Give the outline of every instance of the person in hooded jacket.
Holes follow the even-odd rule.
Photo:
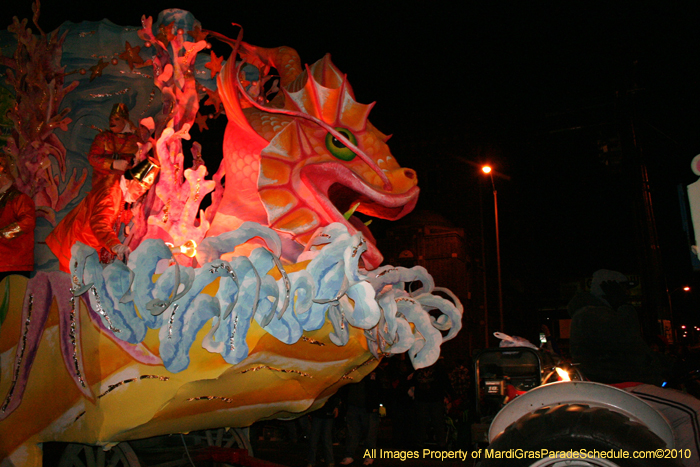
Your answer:
[[[594,381],[608,384],[626,381],[636,381],[650,384],[659,385],[663,382],[659,359],[642,338],[636,309],[628,303],[628,295],[631,284],[628,278],[622,273],[608,270],[599,270],[594,273],[590,292],[580,292],[572,298],[568,305],[568,311],[572,319],[570,333],[570,351],[572,358],[586,377]]]
[[[635,308],[627,302],[631,283],[625,275],[619,272],[602,269],[594,272],[590,292],[581,292],[574,296],[567,306],[572,319],[570,333],[570,351],[573,363],[578,365],[585,378],[592,381],[612,385],[633,394],[651,405],[667,419],[673,430],[676,449],[690,449],[691,457],[682,461],[689,467],[700,467],[700,401],[692,396],[675,390],[659,387],[663,383],[661,362],[643,339]]]

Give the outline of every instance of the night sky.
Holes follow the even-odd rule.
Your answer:
[[[422,193],[418,209],[435,210],[474,236],[479,222],[479,190],[487,224],[492,221],[492,192],[471,162],[491,161],[509,180],[497,176],[504,278],[514,288],[536,288],[545,282],[585,276],[602,267],[632,272],[640,270],[633,198],[638,188],[626,162],[618,163],[616,153],[603,153],[601,146],[628,148],[631,123],[648,167],[664,267],[671,289],[692,278],[687,242],[682,230],[677,187],[696,180],[688,165],[700,149],[700,96],[698,78],[700,70],[700,14],[695,2],[461,2],[432,1],[318,2],[240,2],[170,1],[60,2],[43,0],[40,25],[49,32],[65,21],[109,19],[116,24],[138,26],[142,13],[156,17],[161,9],[177,7],[191,11],[205,28],[233,37],[237,31],[230,22],[244,26],[244,41],[264,47],[293,46],[307,64],[330,52],[338,68],[346,73],[360,103],[378,102],[369,118],[382,132],[394,135],[389,145],[400,164],[417,170]],[[2,18],[7,25],[11,16],[30,17],[30,1],[14,2],[15,11],[5,6]]]

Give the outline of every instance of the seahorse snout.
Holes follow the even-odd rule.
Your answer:
[[[398,168],[385,173],[392,186],[392,192],[399,193],[405,192],[417,185],[418,181],[416,172],[412,169],[408,168]]]

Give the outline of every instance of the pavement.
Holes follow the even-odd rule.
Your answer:
[[[471,458],[471,452],[467,451],[461,454],[467,456],[465,461],[447,458],[442,460],[436,446],[426,446],[424,452],[421,448],[394,449],[389,446],[382,447],[378,446],[375,453],[376,457],[371,466],[389,467],[394,466],[414,466],[473,467],[475,462]],[[308,465],[307,458],[308,445],[305,441],[296,443],[283,440],[277,441],[257,441],[253,443],[254,457],[286,467],[304,467]],[[340,462],[343,458],[341,445],[334,445],[335,465],[340,467]],[[364,459],[358,456],[349,467],[363,466]],[[323,461],[318,461],[315,465],[319,467],[329,465]],[[459,451],[452,451],[454,455],[459,455]],[[449,450],[443,455],[449,455]],[[416,456],[410,459],[406,456]],[[403,455],[404,460],[400,460]]]
[[[303,436],[299,423],[274,420],[256,423],[250,430],[250,440],[254,457],[249,459],[246,449],[239,449],[235,443],[229,448],[232,442],[229,431],[217,437],[215,430],[211,436],[218,442],[211,446],[203,437],[204,432],[196,432],[185,435],[169,435],[128,442],[129,447],[138,458],[140,467],[308,467],[308,440]],[[371,452],[360,446],[351,467],[362,467],[366,458],[373,458],[372,466],[385,467],[397,466],[408,467],[426,466],[457,467],[474,467],[475,462],[470,451],[461,451],[458,446],[442,453],[434,443],[422,447],[405,439],[399,446],[392,437],[390,420],[385,419],[381,422],[376,451]],[[81,452],[72,457],[70,462],[62,464],[73,466],[108,465],[131,466],[107,455],[108,459],[103,463],[93,460],[100,457],[101,447],[91,447],[89,451]],[[44,467],[58,467],[65,448],[64,443],[44,443]],[[334,431],[334,465],[340,467],[344,456],[344,427],[339,423]],[[314,467],[324,467],[329,465],[328,460],[318,459]]]
[[[461,467],[473,467],[476,461],[471,458],[472,454],[466,446],[461,453],[458,446],[441,454],[436,444],[421,447],[410,443],[403,443],[400,447],[391,441],[391,431],[380,430],[376,451],[371,452],[360,446],[358,453],[350,467],[364,466],[362,455],[366,454],[374,459],[372,466],[389,467],[393,466],[412,467],[422,466]],[[273,429],[264,430],[252,430],[251,435],[251,442],[255,457],[284,467],[308,467],[308,440],[300,436],[295,443],[286,434],[283,430],[277,430]],[[336,440],[333,447],[335,467],[339,467],[344,456],[342,440]],[[317,460],[315,467],[327,466],[328,462],[324,460]],[[460,456],[465,459],[454,458]],[[449,454],[455,457],[448,458]],[[320,445],[318,450],[320,456]]]

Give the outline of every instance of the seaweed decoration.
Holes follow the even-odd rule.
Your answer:
[[[39,1],[33,4],[34,15],[33,20],[41,35],[35,36],[27,26],[27,19],[20,21],[15,16],[8,30],[16,35],[17,47],[12,57],[0,56],[0,63],[6,67],[6,81],[14,90],[14,104],[6,115],[12,121],[13,130],[5,142],[4,152],[9,156],[15,168],[16,184],[19,190],[32,197],[36,205],[38,215],[55,225],[55,213],[63,208],[77,196],[87,176],[85,169],[79,178],[75,169],[61,191],[59,187],[66,179],[66,150],[53,131],[58,128],[65,131],[71,120],[68,116],[70,108],[60,110],[62,99],[78,85],[77,81],[65,86],[65,70],[60,65],[65,34],[59,37],[57,31],[47,35],[38,27]]]

